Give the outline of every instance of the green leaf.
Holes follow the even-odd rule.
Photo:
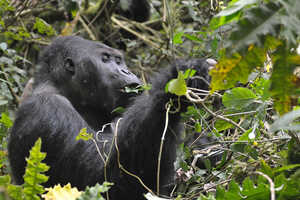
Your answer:
[[[238,26],[234,27],[234,29],[226,45],[230,50],[235,51],[242,50],[240,49],[247,48],[251,44],[261,44],[259,37],[268,33],[275,35],[275,27],[280,21],[279,17],[280,7],[278,4],[272,2],[265,5],[261,3],[260,7],[255,7],[247,12],[246,12],[244,17],[239,21]]]
[[[231,1],[235,3],[230,3],[228,7],[223,10],[216,15],[214,17],[211,21],[210,23],[210,27],[215,30],[216,29],[235,20],[238,20],[242,14],[243,9],[247,8],[252,5],[256,4],[258,0],[240,0],[238,1]]]
[[[255,94],[259,95],[261,97],[262,101],[264,101],[268,100],[271,96],[270,88],[271,86],[271,81],[267,79],[262,78],[258,78],[260,79],[256,80],[252,86],[252,88],[255,92]]]
[[[47,36],[51,36],[55,35],[55,32],[53,28],[47,23],[42,19],[37,17],[36,18],[36,19],[33,29],[37,30],[38,32],[42,34],[46,34]]]
[[[43,153],[41,152],[41,148],[42,142],[40,137],[35,143],[30,152],[29,158],[26,159],[27,163],[27,165],[25,171],[23,188],[23,192],[26,200],[38,200],[40,199],[38,195],[42,194],[45,190],[41,184],[47,182],[48,178],[48,177],[41,173],[44,173],[49,170],[49,166],[48,166],[41,161],[45,159],[47,153]]]
[[[179,32],[175,34],[173,38],[173,43],[176,44],[182,44],[183,43],[182,36],[185,34],[183,32]]]
[[[299,199],[300,195],[300,189],[299,191],[300,185],[300,171],[297,172],[293,175],[288,178],[285,177],[283,173],[276,177],[275,178],[275,187],[277,188],[281,188],[281,189],[278,193],[277,191],[276,199],[279,200],[290,200]]]
[[[166,91],[177,95],[177,96],[181,96],[185,95],[187,91],[187,87],[184,77],[183,73],[180,71],[179,70],[177,79],[173,79],[170,81],[169,82],[166,86]]]
[[[121,114],[125,112],[126,110],[124,107],[120,106],[116,108],[110,113],[120,113]]]
[[[243,49],[247,49],[249,45],[254,44],[259,47],[263,44],[264,37],[268,35],[272,35],[278,37],[280,32],[280,37],[287,41],[288,44],[296,44],[297,40],[300,30],[300,14],[299,9],[297,9],[300,5],[300,1],[290,0],[284,1],[268,1],[268,3],[260,3],[256,6],[252,8],[245,11],[242,19],[240,19],[237,25],[233,27],[233,31],[231,34],[229,39],[225,45],[226,48],[232,52],[239,51]],[[231,12],[227,13],[230,14]]]
[[[227,16],[231,15],[239,11],[240,11],[246,7],[250,6],[248,5],[252,5],[256,3],[257,3],[258,0],[238,0],[240,1],[236,1],[234,4],[230,4],[227,8],[223,10],[219,13],[216,16],[216,17]]]
[[[87,133],[87,128],[82,128],[79,133],[76,137],[76,140],[83,140],[85,141],[89,140],[93,138],[93,134],[91,133]]]
[[[222,191],[222,195],[223,195],[222,197],[220,193],[219,195],[218,192],[219,188],[217,188],[217,194],[216,199],[219,200],[233,200],[231,199],[238,200],[242,200],[241,196],[239,195],[240,191],[238,184],[234,181],[231,181],[229,185],[229,187],[228,191]]]
[[[195,125],[195,132],[200,133],[202,131],[202,127],[200,123],[198,121]]]
[[[257,96],[250,90],[251,89],[239,87],[228,91],[226,91],[222,98],[222,101],[225,107],[227,108],[242,109],[247,107],[256,100]]]
[[[22,186],[13,185],[9,184],[11,185],[8,185],[7,190],[10,197],[15,200],[19,200],[24,199],[22,191],[23,190]]]
[[[83,194],[78,198],[76,199],[79,200],[105,200],[105,199],[102,195],[102,193],[104,193],[108,191],[113,185],[113,183],[105,182],[101,185],[98,184],[98,183],[93,187],[87,187]]]
[[[8,185],[11,181],[11,179],[9,175],[3,175],[5,176],[0,176],[0,186],[4,186]]]
[[[247,150],[246,147],[250,145],[247,143],[240,143],[243,142],[249,142],[249,138],[248,136],[252,131],[253,129],[252,128],[248,130],[241,135],[238,140],[240,142],[237,142],[231,145],[231,149],[236,152],[240,152],[243,153]]]
[[[184,79],[187,79],[192,77],[196,74],[196,70],[192,69],[187,69],[184,73]]]
[[[257,186],[255,185],[249,177],[247,177],[243,182],[242,186],[243,186],[241,193],[244,197],[248,197],[244,199],[251,200],[264,200],[269,198],[269,189],[267,185],[264,182],[258,181]],[[263,179],[258,179],[261,180]]]
[[[1,113],[1,116],[0,123],[2,123],[5,127],[10,128],[12,127],[13,123],[10,118],[6,113]]]
[[[272,168],[263,160],[261,160],[261,171],[265,174],[269,176],[271,178],[275,177],[274,176],[274,173]]]
[[[196,42],[201,43],[204,41],[199,38],[195,36],[188,34],[184,34],[185,37],[190,40]]]
[[[217,17],[215,16],[210,22],[210,28],[214,30],[215,30],[220,27],[229,23],[235,21],[239,19],[241,15],[241,12],[236,12],[231,15],[227,16]]]
[[[219,132],[225,130],[229,129],[233,127],[233,124],[223,120],[216,120],[215,125],[215,127]]]
[[[295,164],[291,165],[285,165],[281,167],[274,170],[274,173],[278,173],[282,172],[296,168],[300,167],[300,164]]]

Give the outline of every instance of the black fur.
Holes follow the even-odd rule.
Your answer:
[[[173,95],[165,93],[164,89],[167,82],[173,78],[177,77],[177,69],[184,70],[191,68],[195,68],[200,76],[208,80],[208,65],[205,59],[177,60],[170,67],[163,70],[152,80],[152,89],[147,93],[140,94],[129,106],[131,95],[119,91],[125,86],[141,84],[136,76],[129,72],[119,51],[106,46],[100,43],[88,41],[78,37],[59,37],[41,54],[37,72],[35,78],[33,94],[24,99],[17,113],[16,119],[9,138],[8,151],[13,177],[17,184],[22,184],[25,165],[25,158],[36,140],[40,137],[42,138],[42,151],[48,153],[45,162],[51,167],[47,174],[51,177],[45,186],[52,186],[59,183],[64,184],[70,183],[82,190],[87,186],[91,186],[104,181],[104,164],[97,152],[95,145],[92,141],[76,141],[75,138],[81,129],[86,127],[90,134],[100,130],[103,125],[109,122],[114,122],[102,132],[97,134],[98,146],[104,157],[104,152],[108,154],[116,126],[116,122],[119,118],[110,112],[118,106],[127,106],[127,110],[122,116],[118,129],[117,138],[120,155],[120,161],[124,168],[140,177],[148,187],[155,191],[156,187],[157,160],[161,138],[165,124],[166,103],[172,98],[177,99]],[[116,150],[113,146],[107,169],[107,179],[115,184],[110,191],[110,199],[114,200],[123,199],[140,199],[145,191],[139,182],[119,169]],[[162,188],[170,183],[174,173],[173,164],[176,154],[176,136],[180,129],[180,113],[170,114],[168,129],[165,141],[161,163],[161,182]],[[195,87],[207,90],[208,84],[201,80],[195,79],[190,84]],[[181,107],[183,112],[186,106],[183,101]]]
[[[148,0],[120,0],[119,5],[120,3],[118,10],[117,8],[117,13],[129,19],[140,22],[144,22],[148,20],[150,16],[150,6]]]

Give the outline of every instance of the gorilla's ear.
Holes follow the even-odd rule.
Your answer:
[[[65,59],[64,65],[64,69],[73,75],[75,74],[75,67],[74,63],[72,59],[68,57],[68,58]]]

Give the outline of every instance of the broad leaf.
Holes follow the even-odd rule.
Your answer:
[[[186,94],[187,90],[187,86],[184,78],[184,74],[180,71],[179,70],[177,79],[173,79],[168,83],[166,87],[166,91],[177,95],[178,96],[182,96]]]
[[[223,103],[225,107],[229,108],[240,109],[245,108],[255,101],[254,100],[258,97],[251,91],[252,90],[245,88],[239,87],[228,91],[223,95],[222,100]]]

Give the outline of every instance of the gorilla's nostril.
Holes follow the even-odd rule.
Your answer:
[[[121,72],[125,74],[130,75],[131,73],[131,72],[125,69],[121,69]]]
[[[141,85],[137,83],[132,83],[127,85],[124,87],[132,88],[136,88]]]

